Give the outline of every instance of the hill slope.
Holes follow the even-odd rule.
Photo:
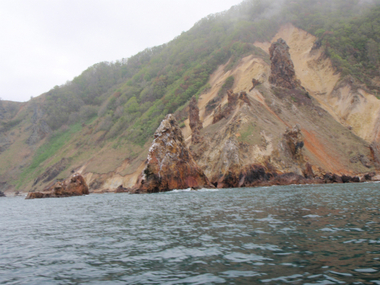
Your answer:
[[[378,15],[380,9],[376,2],[359,5],[357,1],[284,1],[280,8],[275,1],[245,1],[223,13],[210,16],[196,23],[192,29],[165,45],[146,50],[127,60],[96,64],[65,85],[59,86],[25,104],[2,102],[0,113],[0,190],[39,190],[54,179],[66,178],[72,170],[83,173],[92,192],[133,185],[142,169],[154,131],[167,113],[175,113],[190,147],[191,133],[187,119],[188,102],[193,96],[197,97],[204,128],[201,132],[206,141],[192,148],[200,165],[204,167],[208,176],[217,176],[224,166],[221,147],[229,141],[238,151],[240,169],[251,163],[268,161],[282,171],[302,172],[302,168],[288,161],[286,153],[277,152],[287,128],[298,124],[305,139],[305,160],[313,165],[316,172],[359,173],[374,170],[374,158],[368,145],[379,140],[379,101],[376,97],[380,84],[376,71],[379,64],[379,54],[373,43],[380,42]],[[288,43],[297,76],[311,97],[306,99],[299,93],[293,94],[273,89],[268,82],[270,67],[268,45],[280,37]],[[213,113],[221,102],[221,107],[227,104],[227,91],[231,86],[234,93],[246,92],[251,106],[240,105],[226,118],[213,125]],[[252,79],[262,83],[251,91]],[[372,166],[365,167],[367,159]]]

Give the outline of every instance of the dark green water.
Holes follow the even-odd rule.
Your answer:
[[[112,194],[58,199],[24,200],[20,198],[0,198],[0,284],[224,284],[380,284],[380,184],[335,185],[291,186],[262,188],[226,189],[214,191],[181,192],[147,195]]]

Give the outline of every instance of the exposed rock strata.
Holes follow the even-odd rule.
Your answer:
[[[83,177],[79,174],[75,174],[71,176],[71,177],[64,181],[60,181],[52,183],[48,186],[41,192],[29,192],[26,198],[27,199],[44,198],[63,197],[78,196],[85,195],[89,194],[89,190],[87,185]]]
[[[165,118],[161,123],[154,135],[154,140],[151,147],[150,147],[146,165],[131,193],[147,193],[162,192],[177,189],[181,189],[207,187],[211,186],[208,179],[201,169],[197,165],[186,146],[184,140],[182,133],[173,115],[169,114]]]
[[[201,134],[200,136],[200,131],[203,127],[199,117],[199,109],[197,105],[197,102],[194,96],[192,98],[189,105],[189,121],[190,127],[192,131],[192,140],[191,138],[192,144],[194,144],[199,143],[202,139]]]
[[[291,59],[289,51],[289,47],[285,41],[281,38],[274,42],[271,46],[269,50],[270,54],[271,66],[271,74],[269,78],[270,83],[282,88],[293,89],[301,86],[300,81],[296,77],[293,63]]]

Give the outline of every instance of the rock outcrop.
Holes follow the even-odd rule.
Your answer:
[[[0,193],[0,197],[6,197],[6,196],[1,190]]]
[[[290,89],[301,87],[300,81],[296,77],[293,63],[291,59],[289,51],[289,47],[285,41],[281,38],[274,42],[271,46],[269,50],[270,54],[271,66],[271,74],[269,78],[270,83],[279,87]]]
[[[195,162],[185,144],[183,135],[173,115],[169,114],[165,118],[161,123],[154,135],[154,140],[150,148],[145,168],[139,177],[135,186],[131,189],[131,193],[147,193],[162,192],[177,189],[181,189],[207,187],[211,186],[207,177]]]
[[[48,186],[41,192],[29,192],[26,198],[27,199],[44,198],[63,197],[78,196],[85,195],[89,194],[89,190],[87,184],[84,179],[81,175],[76,173],[64,181],[57,181],[52,183]]]
[[[287,129],[284,135],[284,138],[292,157],[295,161],[299,163],[303,163],[304,161],[302,150],[304,146],[304,143],[302,134],[300,129],[298,125],[295,125],[292,129],[288,128]]]
[[[31,119],[32,125],[27,128],[27,130],[31,129],[31,133],[30,137],[26,141],[28,145],[33,145],[37,143],[51,133],[51,129],[47,123],[43,118],[44,118],[44,112],[41,107],[36,104],[38,103],[34,103],[33,107],[32,105],[33,111],[33,115]]]
[[[252,86],[249,91],[252,91],[256,86],[260,84],[260,82],[254,78],[252,80]]]
[[[244,103],[251,105],[247,93],[243,91],[239,94],[237,93],[233,93],[233,91],[228,89],[227,93],[227,97],[228,103],[222,108],[220,104],[216,109],[215,108],[213,119],[213,124],[217,123],[219,121],[224,118],[226,118],[231,115],[236,108],[238,106],[239,102]]]
[[[201,134],[200,136],[200,131],[203,127],[201,120],[200,122],[199,113],[199,109],[195,97],[192,97],[192,98],[189,105],[189,121],[190,127],[192,131],[192,144],[196,144],[200,142],[202,139]]]

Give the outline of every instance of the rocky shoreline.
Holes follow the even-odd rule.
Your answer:
[[[338,148],[331,142],[332,138],[346,137],[350,141],[359,142],[359,138],[348,137],[355,136],[329,116],[310,95],[297,78],[287,43],[281,38],[271,44],[269,50],[271,69],[267,84],[259,90],[262,79],[251,79],[253,85],[250,90],[227,90],[223,101],[219,100],[220,104],[213,107],[213,113],[206,125],[201,121],[197,98],[193,95],[188,106],[188,140],[186,140],[176,119],[176,114],[168,114],[162,121],[156,131],[144,165],[140,166],[137,180],[131,181],[126,188],[123,184],[113,190],[107,192],[142,194],[164,192],[177,189],[224,188],[236,188],[281,185],[308,184],[356,183],[376,180],[376,172],[379,168],[380,153],[378,144],[364,145],[360,150],[356,145],[362,145],[364,141],[347,148],[345,152],[339,152],[347,146],[344,140]],[[26,199],[56,197],[65,197],[89,194],[89,189],[84,178],[79,174],[75,174],[65,181],[56,181],[47,186],[42,192],[30,192]],[[65,168],[67,161],[62,160],[35,181],[43,180],[55,174],[56,169]],[[347,162],[361,166],[356,168],[347,167]],[[371,172],[359,175],[353,173],[363,173],[367,170]],[[326,131],[317,133],[321,128]]]

